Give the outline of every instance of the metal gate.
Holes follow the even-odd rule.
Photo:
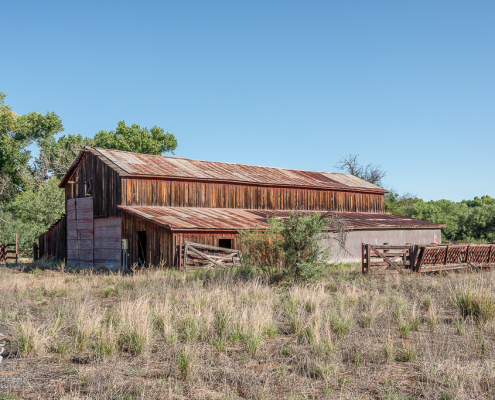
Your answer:
[[[474,269],[491,268],[495,263],[495,244],[467,244],[445,245],[408,245],[402,246],[374,245],[362,243],[362,273],[373,274],[404,273],[418,272],[419,273],[451,270]]]

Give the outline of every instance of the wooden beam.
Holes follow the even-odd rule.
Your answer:
[[[200,252],[193,247],[191,246],[190,250],[199,255],[205,258],[215,264],[223,268],[225,267],[225,265],[212,258],[205,254]]]
[[[193,242],[185,241],[185,243],[187,243],[195,247],[208,249],[220,251],[229,252],[234,252],[238,253],[241,251],[240,250],[225,248],[214,246],[197,243]]]

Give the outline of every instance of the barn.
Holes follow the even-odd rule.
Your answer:
[[[351,175],[343,173],[315,172],[141,154],[90,147],[85,147],[79,154],[60,184],[65,191],[66,215],[39,238],[40,257],[51,257],[81,268],[106,267],[117,269],[121,267],[124,258],[131,264],[177,266],[179,250],[186,241],[207,245],[240,250],[239,229],[265,229],[268,225],[268,217],[283,217],[295,209],[305,212],[331,212],[344,222],[348,231],[345,254],[334,253],[334,257],[361,258],[361,243],[420,244],[441,243],[441,225],[387,213],[384,204],[386,190]],[[127,240],[127,249],[122,251],[122,241]]]

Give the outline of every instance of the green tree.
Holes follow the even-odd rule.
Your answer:
[[[41,183],[36,189],[32,186],[30,186],[19,193],[13,200],[6,203],[0,213],[0,220],[1,224],[0,235],[0,243],[12,242],[16,233],[19,235],[19,245],[23,253],[30,254],[32,249],[31,244],[37,242],[39,235],[44,232],[63,215],[65,211],[64,202],[64,190],[59,188],[59,180],[53,176],[46,182]]]
[[[48,179],[51,175],[55,175],[58,179],[62,179],[65,175],[79,153],[85,146],[92,146],[94,140],[80,135],[70,135],[60,137],[58,140],[53,139],[49,141],[46,141],[40,149],[39,157],[35,160],[35,165],[42,179]]]
[[[22,186],[26,184],[27,175],[31,173],[32,169],[29,164],[31,158],[30,151],[26,148],[34,142],[41,146],[53,139],[54,135],[64,130],[59,116],[53,112],[49,112],[44,115],[36,112],[32,112],[20,116],[16,113],[12,111],[11,107],[5,103],[5,99],[6,95],[2,92],[0,95],[0,172],[5,180],[9,181],[11,186],[17,190],[21,190]]]
[[[165,130],[155,125],[151,130],[145,127],[141,128],[138,124],[134,124],[130,127],[126,125],[124,121],[119,121],[116,131],[101,131],[96,134],[94,138],[94,146],[109,149],[127,151],[146,154],[160,155],[166,152],[170,152],[174,155],[174,151],[177,147],[177,141],[174,135],[169,133],[164,133]]]

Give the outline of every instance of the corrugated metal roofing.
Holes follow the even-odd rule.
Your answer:
[[[229,230],[256,229],[268,229],[268,217],[275,217],[282,218],[287,217],[290,211],[284,210],[266,210],[211,208],[175,207],[119,206],[120,209],[165,226],[174,230]],[[349,229],[423,228],[440,228],[445,226],[429,222],[388,213],[377,214],[373,213],[363,213],[341,212],[337,214],[345,221]],[[306,215],[317,211],[304,211]]]
[[[101,157],[123,175],[150,177],[159,177],[179,179],[187,179],[234,182],[263,185],[308,187],[385,193],[386,190],[349,174],[339,173],[305,171],[219,162],[205,161],[135,153],[97,148],[88,148],[88,150]],[[82,156],[80,153],[60,186],[63,186],[76,167]]]

